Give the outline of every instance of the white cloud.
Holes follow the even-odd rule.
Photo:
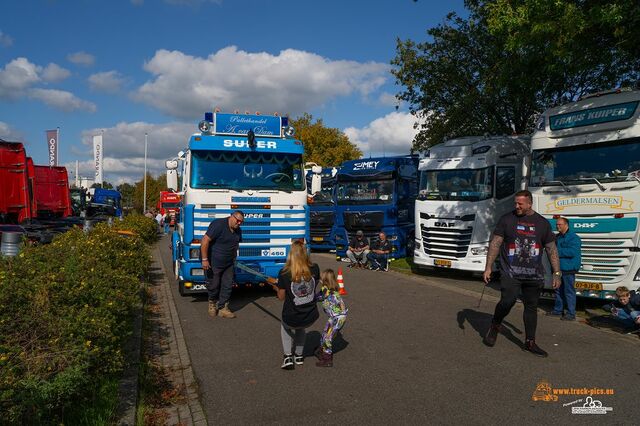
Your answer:
[[[251,53],[239,50],[233,45],[222,49],[204,58],[187,55],[179,51],[158,50],[151,60],[145,64],[145,69],[156,77],[136,90],[134,98],[155,107],[172,116],[191,119],[214,107],[229,111],[237,109],[268,113],[276,111],[295,115],[319,106],[337,97],[358,94],[365,97],[384,84],[389,68],[387,64],[373,62],[363,63],[343,60],[333,61],[315,54],[292,49],[283,50],[277,56],[265,52]]]
[[[24,137],[23,133],[17,130],[7,123],[0,121],[0,139],[10,142],[24,142]]]
[[[23,94],[25,89],[34,84],[40,82],[39,72],[42,68],[30,62],[25,57],[21,57],[11,61],[2,69],[0,69],[0,99],[17,99]]]
[[[97,109],[96,105],[90,102],[78,98],[70,92],[51,89],[46,89],[34,88],[29,90],[28,95],[30,97],[41,101],[48,105],[65,111],[83,110],[94,113]]]
[[[413,140],[418,131],[412,127],[416,118],[409,113],[399,112],[393,112],[383,117],[374,120],[363,128],[359,128],[351,127],[344,129],[345,134],[349,137],[350,141],[358,146],[366,156],[368,154],[374,155],[387,154],[409,154],[411,149]]]
[[[378,103],[384,106],[392,107],[399,106],[401,105],[395,95],[387,92],[383,92],[378,98]]]
[[[88,53],[81,51],[67,55],[67,59],[71,62],[77,65],[88,66],[92,66],[95,62],[95,57]]]
[[[70,71],[54,63],[51,63],[45,67],[42,73],[42,80],[49,82],[58,82],[63,80],[67,78],[71,75]]]
[[[165,173],[165,160],[176,156],[178,152],[186,147],[189,138],[197,129],[195,123],[183,123],[179,122],[160,124],[137,122],[130,123],[122,122],[111,128],[86,130],[82,132],[82,143],[87,149],[85,155],[92,155],[94,135],[103,134],[104,166],[104,172],[106,180],[113,183],[132,182],[142,179],[144,172],[144,149],[145,131],[148,135],[147,154],[147,169],[153,176]],[[81,163],[80,172],[81,176],[91,176],[94,172],[92,159]]]
[[[6,34],[1,31],[0,32],[0,46],[7,47],[9,47],[13,45],[13,38]]]
[[[100,91],[110,93],[114,93],[119,92],[126,81],[124,77],[120,73],[116,71],[110,71],[93,74],[88,79],[89,83],[92,90]]]

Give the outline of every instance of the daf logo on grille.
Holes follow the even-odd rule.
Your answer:
[[[434,226],[439,227],[451,227],[455,226],[455,223],[437,222],[436,223],[435,221]]]

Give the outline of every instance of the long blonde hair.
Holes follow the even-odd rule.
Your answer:
[[[304,278],[306,280],[310,280],[312,276],[310,268],[312,264],[307,253],[304,243],[302,241],[296,240],[291,245],[283,270],[285,272],[290,272],[292,281],[295,282],[300,281]]]
[[[339,290],[339,285],[338,285],[335,273],[332,269],[327,269],[322,272],[321,277],[322,285],[326,287],[330,290],[336,291]]]

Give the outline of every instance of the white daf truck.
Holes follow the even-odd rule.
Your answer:
[[[474,136],[449,140],[431,147],[419,164],[420,182],[418,199],[415,204],[415,238],[414,263],[419,267],[431,267],[450,268],[476,272],[484,272],[490,236],[500,216],[514,208],[513,196],[518,191],[526,188],[530,153],[529,138],[524,136]]]
[[[582,238],[582,267],[576,275],[575,285],[578,295],[595,298],[612,298],[616,287],[625,286],[634,290],[640,286],[640,235],[639,231],[640,197],[640,91],[614,90],[588,96],[578,101],[547,110],[540,117],[531,141],[532,158],[529,188],[533,196],[535,210],[550,220],[555,229],[555,219],[562,216],[569,219],[571,229]]]

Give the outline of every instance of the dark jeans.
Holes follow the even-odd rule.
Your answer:
[[[371,252],[366,256],[369,260],[370,266],[374,267],[375,268],[385,269],[387,268],[388,258],[388,254],[380,254]]]
[[[493,321],[496,324],[500,324],[510,311],[515,304],[520,292],[524,306],[523,320],[525,328],[525,333],[526,339],[535,339],[537,323],[537,310],[540,293],[540,290],[543,286],[544,282],[534,281],[521,281],[508,277],[503,277],[501,281],[501,298],[496,306]]]
[[[229,301],[232,290],[232,287],[234,275],[234,266],[233,264],[223,268],[214,267],[210,270],[206,271],[206,285],[208,293],[208,300],[218,300],[217,307],[222,308]]]
[[[555,303],[553,312],[557,314],[563,314],[564,307],[566,308],[568,317],[575,317],[576,313],[576,301],[575,278],[575,274],[569,273],[563,273],[561,286],[555,289]]]

